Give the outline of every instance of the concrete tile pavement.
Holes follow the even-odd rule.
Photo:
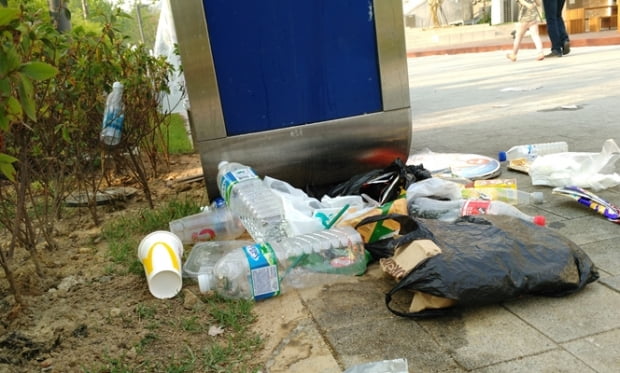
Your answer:
[[[525,213],[546,215],[549,228],[564,235],[584,249],[599,269],[601,278],[576,294],[561,298],[530,297],[495,305],[463,309],[458,316],[423,320],[403,319],[392,314],[385,306],[384,295],[395,283],[384,277],[376,264],[371,265],[365,275],[325,287],[288,292],[279,298],[257,303],[257,312],[273,320],[273,327],[284,330],[287,338],[269,342],[268,372],[341,372],[355,365],[387,359],[406,358],[411,372],[618,372],[620,366],[620,226],[567,198],[551,194],[551,186],[533,186],[528,175],[503,169],[500,177],[517,178],[519,189],[544,192],[545,203],[521,208]],[[571,152],[599,152],[604,141],[610,137],[620,142],[620,70],[617,63],[620,58],[620,45],[600,46],[580,46],[574,42],[572,53],[565,57],[536,62],[525,49],[517,64],[506,60],[502,49],[473,53],[447,54],[408,59],[413,132],[411,154],[426,148],[435,152],[480,154],[491,157],[513,145],[567,140]],[[620,205],[620,187],[616,186],[596,193],[608,200]],[[284,303],[296,305],[290,313]]]

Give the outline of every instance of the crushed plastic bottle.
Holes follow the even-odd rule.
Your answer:
[[[171,221],[169,223],[169,230],[180,238],[183,244],[193,244],[200,242],[215,240],[233,240],[241,236],[246,231],[239,218],[233,215],[223,199],[218,196],[211,205],[203,209],[202,212]]]
[[[234,162],[221,161],[218,166],[218,173],[217,178],[219,191],[234,215],[240,218],[242,223],[255,242],[274,242],[291,235],[288,223],[285,218],[284,210],[281,199],[268,187],[262,181],[251,167]]]
[[[261,300],[279,295],[286,287],[295,288],[302,288],[328,282],[343,275],[360,275],[365,271],[367,265],[363,241],[361,236],[353,227],[345,226],[288,238],[275,242],[252,244],[233,250],[221,257],[213,267],[212,273],[203,273],[200,279],[203,289],[212,289],[225,298]]]
[[[512,216],[542,226],[546,225],[546,220],[544,216],[539,215],[533,216],[528,215],[522,212],[516,207],[504,202],[500,201],[466,199],[452,200],[446,201],[423,197],[412,200],[408,205],[408,210],[410,214],[421,218],[436,219],[451,222],[462,216],[475,215],[503,215]]]

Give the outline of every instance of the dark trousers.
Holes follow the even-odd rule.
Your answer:
[[[552,52],[562,54],[563,52],[563,46],[564,42],[569,41],[569,37],[567,33],[562,15],[562,10],[565,4],[565,0],[543,0],[548,35],[551,42],[551,48]]]

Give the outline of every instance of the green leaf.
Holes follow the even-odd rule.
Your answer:
[[[7,117],[9,116],[13,116],[19,119],[21,119],[23,115],[22,107],[21,106],[18,100],[14,97],[9,97],[7,103]]]
[[[19,86],[18,84],[19,97],[23,112],[28,116],[31,120],[36,121],[36,115],[34,98],[33,91],[33,86],[31,81],[25,76],[20,74]]]
[[[20,64],[20,58],[15,49],[11,49],[5,50],[0,49],[0,76],[5,76],[12,71],[18,68]]]
[[[55,67],[43,62],[29,62],[22,65],[20,71],[24,74],[30,78],[34,80],[45,80],[50,78],[56,75],[58,71]]]
[[[17,161],[17,159],[13,157],[3,153],[0,153],[0,173],[4,174],[9,180],[14,181],[15,181],[16,170],[15,169],[13,165],[13,163]]]
[[[4,26],[8,24],[12,21],[18,19],[19,14],[19,10],[14,8],[0,8],[0,26]]]

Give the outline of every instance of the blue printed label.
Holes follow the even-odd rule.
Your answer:
[[[249,168],[241,169],[229,172],[223,175],[222,179],[220,181],[220,189],[224,195],[222,196],[225,200],[227,204],[229,204],[233,186],[238,183],[242,181],[258,178],[257,174],[253,170]]]
[[[245,246],[243,249],[249,264],[250,272],[250,283],[254,299],[259,300],[266,299],[280,294],[280,284],[277,266],[277,258],[273,249],[268,243]]]

